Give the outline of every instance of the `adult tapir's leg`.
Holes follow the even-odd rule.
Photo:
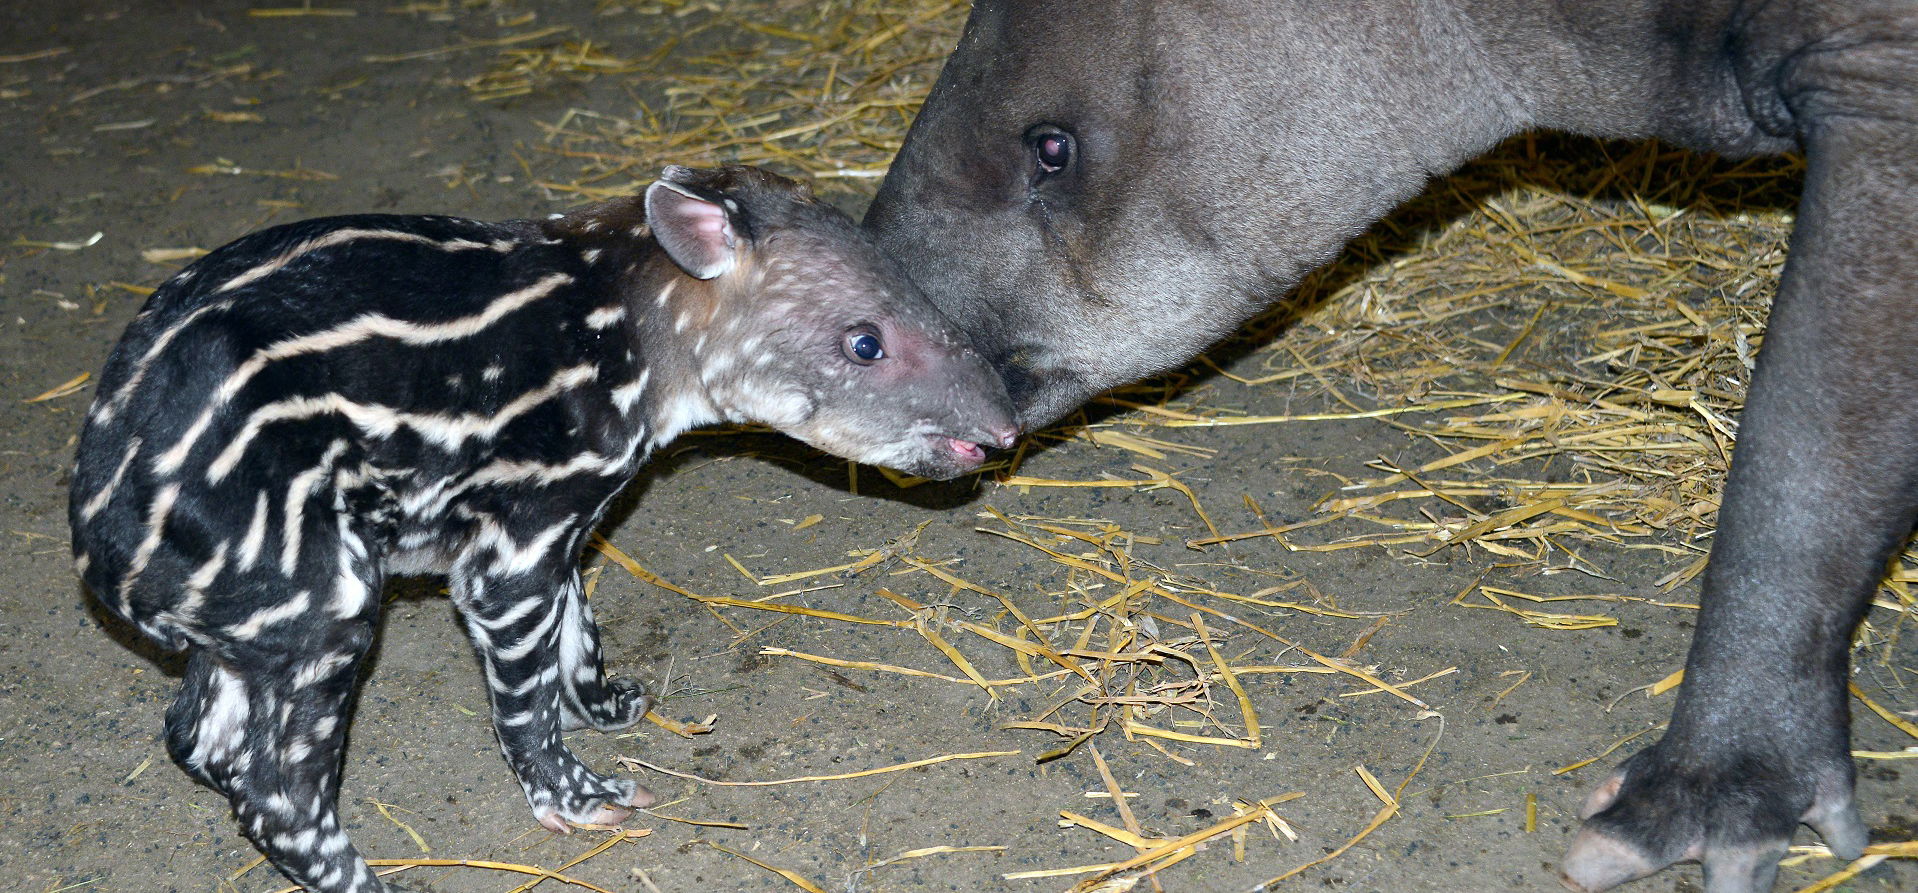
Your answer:
[[[1918,150],[1918,55],[1906,60],[1870,69],[1892,96],[1853,105],[1843,91],[1808,97],[1801,131],[1809,165],[1796,233],[1746,407],[1703,591],[1699,621],[1671,724],[1662,740],[1629,760],[1594,792],[1586,806],[1587,820],[1564,860],[1562,879],[1573,889],[1599,891],[1682,860],[1703,860],[1709,893],[1770,891],[1777,863],[1798,823],[1809,823],[1841,857],[1856,857],[1866,840],[1853,800],[1846,683],[1849,640],[1891,555],[1912,530],[1918,498]],[[1892,73],[1907,76],[1902,94]]]

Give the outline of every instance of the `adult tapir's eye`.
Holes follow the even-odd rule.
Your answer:
[[[869,326],[859,326],[848,331],[842,341],[842,352],[847,359],[859,365],[868,365],[886,356],[880,336]]]
[[[1029,136],[1035,163],[1042,175],[1056,174],[1070,166],[1076,150],[1073,137],[1059,128],[1042,125],[1031,132]]]

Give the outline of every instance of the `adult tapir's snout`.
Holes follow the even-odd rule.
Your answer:
[[[864,221],[946,314],[968,331],[1001,373],[1027,430],[1052,422],[1102,389],[1160,371],[1192,356],[1257,309],[1244,284],[1260,277],[1230,226],[1213,225],[1237,213],[1194,194],[1209,191],[1179,159],[1204,151],[1208,137],[1178,122],[1185,112],[1165,107],[1157,87],[1141,92],[1139,55],[1154,53],[1150,4],[1085,4],[1105,9],[1093,16],[1026,10],[1020,4],[980,3]]]
[[[1075,364],[1058,349],[1093,334],[1061,304],[1074,298],[1059,270],[1046,262],[1047,250],[1041,231],[1017,227],[1018,190],[1007,187],[1018,180],[1013,153],[967,151],[956,147],[978,145],[961,126],[963,115],[920,117],[913,132],[931,134],[919,141],[929,149],[897,160],[863,223],[924,289],[941,311],[967,333],[1001,376],[1026,431],[1043,426],[1083,401],[1093,389],[1076,383]]]

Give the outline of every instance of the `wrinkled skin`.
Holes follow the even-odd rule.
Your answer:
[[[1498,141],[1531,128],[1666,141],[1727,156],[1802,151],[1809,161],[1798,226],[1745,412],[1684,683],[1665,738],[1625,762],[1590,798],[1559,878],[1572,890],[1601,891],[1686,859],[1704,862],[1709,893],[1766,892],[1795,826],[1809,823],[1841,856],[1856,857],[1866,840],[1853,800],[1845,680],[1848,640],[1891,553],[1912,529],[1918,495],[1918,323],[1918,45],[1918,9],[1901,0],[1650,0],[1554,4],[1499,0],[1411,0],[1358,4],[1224,0],[1206,3],[980,1],[865,221],[943,310],[972,333],[1000,370],[1028,430],[1051,422],[1099,391],[1182,363],[1284,293],[1382,214]]]

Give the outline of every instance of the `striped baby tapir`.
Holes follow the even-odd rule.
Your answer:
[[[243,832],[292,880],[318,893],[385,890],[343,831],[336,808],[342,749],[359,669],[375,637],[383,581],[390,575],[445,574],[486,676],[498,742],[538,821],[551,830],[618,821],[653,799],[637,782],[593,772],[560,739],[571,728],[619,729],[641,718],[651,700],[638,683],[608,677],[578,570],[585,538],[649,454],[690,427],[726,420],[762,422],[834,454],[940,479],[977,469],[989,448],[1011,445],[1017,430],[1001,381],[959,332],[848,219],[793,182],[754,168],[668,169],[645,193],[542,219],[489,223],[443,216],[358,215],[299,222],[249,235],[203,257],[158,288],[110,357],[80,439],[69,508],[77,568],[97,600],[166,648],[188,650],[183,686],[166,716],[166,746],[190,775],[226,794]]]

